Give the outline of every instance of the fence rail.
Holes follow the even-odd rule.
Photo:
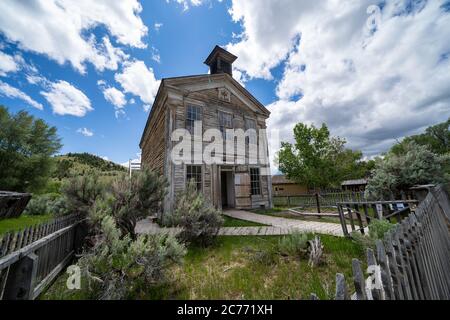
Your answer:
[[[336,274],[336,300],[346,300],[350,299],[359,300],[450,300],[450,202],[448,194],[442,186],[437,186],[431,190],[415,211],[396,225],[395,229],[385,234],[384,240],[377,240],[375,250],[367,249],[368,279],[362,269],[362,262],[356,259],[352,260],[353,280],[356,292],[352,295],[349,294],[345,278],[342,274]],[[316,295],[312,294],[311,299],[317,299]]]
[[[320,211],[320,207],[334,207],[338,202],[353,201],[364,201],[364,192],[340,192],[338,193],[326,193],[306,194],[302,194],[286,196],[273,196],[273,201],[276,206],[299,207],[318,207],[318,211]]]
[[[21,215],[31,198],[31,194],[27,193],[18,193],[14,192],[0,191],[0,219],[13,218],[18,217]]]
[[[75,252],[81,245],[85,234],[85,230],[83,221],[79,215],[69,215],[71,216],[62,217],[46,223],[17,232],[6,234],[0,241],[0,300],[35,299],[57,276],[71,260]]]
[[[353,202],[353,201],[337,203],[337,207],[340,220],[344,235],[349,236],[349,232],[346,219],[350,220],[351,232],[361,232],[363,235],[368,226],[373,219],[386,219],[391,222],[392,221],[400,222],[405,217],[415,210],[418,203],[418,200],[395,200],[391,201],[385,201]]]

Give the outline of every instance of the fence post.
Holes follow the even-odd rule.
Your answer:
[[[28,300],[32,299],[35,279],[36,277],[38,262],[38,257],[33,253],[24,257],[11,266],[9,272],[4,291],[3,299],[8,300]]]
[[[319,193],[316,192],[315,195],[316,200],[317,212],[320,213],[321,213],[320,206]]]

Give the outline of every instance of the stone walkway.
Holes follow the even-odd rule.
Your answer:
[[[225,210],[223,214],[233,218],[269,225],[275,227],[274,232],[276,232],[278,227],[280,233],[274,233],[277,234],[287,234],[285,232],[291,233],[294,231],[307,232],[333,235],[338,236],[344,236],[341,225],[336,223],[332,223],[308,221],[278,217],[253,213],[248,211],[240,210]],[[270,226],[265,228],[271,228]]]
[[[313,233],[326,234],[337,236],[343,236],[342,228],[340,224],[320,222],[307,221],[263,215],[241,210],[228,210],[223,213],[230,217],[238,219],[260,223],[269,226],[243,227],[225,227],[220,229],[219,235],[230,236],[236,236],[253,235],[258,236],[281,235],[291,234],[296,231]],[[175,235],[181,230],[178,228],[161,228],[149,219],[145,219],[138,222],[136,228],[136,232],[140,234],[157,234],[166,233]]]

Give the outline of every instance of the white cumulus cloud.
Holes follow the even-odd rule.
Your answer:
[[[113,46],[108,35],[96,40],[92,30],[99,25],[105,27],[110,35],[116,39],[119,44],[139,48],[145,48],[142,38],[147,34],[147,28],[142,21],[139,15],[142,10],[140,3],[136,0],[125,0],[119,1],[99,0],[95,1],[85,0],[41,0],[27,1],[1,0],[0,5],[0,10],[2,14],[0,21],[0,32],[4,34],[8,41],[18,43],[21,49],[27,50],[45,55],[61,64],[68,62],[78,71],[84,73],[86,61],[92,63],[97,70],[112,69],[117,69],[118,63],[127,57],[120,48]]]
[[[79,117],[82,117],[86,115],[86,113],[93,110],[91,103],[88,97],[81,91],[69,83],[63,80],[59,80],[59,81],[51,83],[49,85],[48,91],[41,91],[41,93],[46,99],[52,107],[54,113],[60,115],[71,115]]]
[[[8,73],[10,72],[14,72],[18,71],[20,67],[19,66],[16,62],[13,56],[8,55],[0,51],[0,76],[4,76]]]
[[[125,96],[121,91],[114,87],[107,87],[102,89],[103,90],[103,94],[106,100],[112,104],[117,108],[123,108],[127,103]]]
[[[28,95],[19,89],[15,87],[10,86],[8,83],[2,82],[0,79],[0,94],[9,98],[14,98],[19,99],[24,101],[31,106],[40,110],[43,110],[43,106],[39,103],[34,100]]]
[[[94,135],[93,131],[89,129],[84,127],[85,128],[79,128],[77,131],[77,133],[79,133],[85,136],[86,137],[92,137]]]
[[[152,68],[148,68],[143,61],[135,60],[136,61],[125,62],[122,72],[115,75],[115,79],[122,87],[125,92],[130,93],[139,97],[144,103],[148,104],[152,104],[157,93],[159,87],[160,81],[156,79]]]
[[[386,1],[383,7],[373,8],[373,0],[346,2],[339,1],[257,0],[233,0],[230,13],[233,20],[242,24],[244,33],[226,48],[240,57],[234,65],[245,77],[273,79],[272,69],[281,64],[283,73],[276,87],[277,101],[268,106],[272,113],[268,123],[269,129],[278,129],[282,140],[292,141],[292,128],[298,122],[313,123],[319,126],[323,121],[331,128],[332,134],[347,138],[350,147],[362,150],[368,157],[387,150],[397,139],[419,132],[428,126],[446,120],[450,113],[450,12],[438,1]]]

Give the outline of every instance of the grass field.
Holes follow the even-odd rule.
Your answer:
[[[48,221],[52,219],[53,215],[49,214],[47,215],[31,216],[27,215],[23,215],[17,218],[6,219],[0,220],[0,235],[1,235],[10,231],[15,231],[23,229],[30,226],[42,223]]]
[[[280,240],[281,236],[263,237],[248,236],[238,237],[219,237],[215,245],[207,248],[190,247],[183,265],[174,267],[169,270],[167,282],[160,286],[151,288],[134,298],[139,299],[308,299],[313,291],[322,299],[333,298],[335,291],[335,276],[338,271],[345,274],[348,284],[352,286],[351,275],[351,258],[363,259],[363,254],[357,245],[348,239],[322,235],[321,238],[324,245],[324,263],[316,268],[308,267],[307,258],[288,256],[281,256],[276,254],[270,259],[257,259],[257,252],[271,252]],[[77,291],[70,291],[64,286],[68,275],[62,274],[52,287],[40,298],[45,299],[84,299]]]

